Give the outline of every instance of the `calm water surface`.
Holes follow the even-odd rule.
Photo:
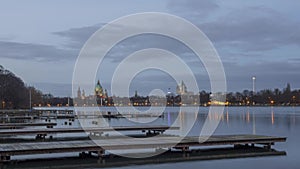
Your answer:
[[[143,169],[162,169],[185,168],[191,168],[236,169],[244,168],[242,169],[265,168],[275,169],[290,168],[300,168],[300,154],[299,156],[300,149],[299,145],[300,141],[300,107],[230,107],[226,108],[222,116],[214,116],[210,118],[213,120],[220,117],[220,122],[218,127],[214,134],[216,135],[223,134],[257,134],[261,135],[284,136],[288,138],[286,143],[278,143],[273,147],[278,150],[283,150],[287,152],[287,156],[267,157],[248,158],[236,159],[230,159],[207,161],[202,161],[186,162],[163,164],[157,164],[141,166],[136,166],[120,167],[124,169],[130,168]],[[196,123],[188,135],[199,135],[205,118],[208,112],[208,108],[200,108]],[[171,110],[167,110],[167,116],[163,119],[160,120],[169,123],[179,114],[175,112]],[[193,113],[185,113],[188,114],[185,118],[193,118],[195,117]]]
[[[201,107],[198,112],[179,112],[178,108],[173,108],[169,107],[164,112],[164,118],[154,118],[150,119],[151,122],[146,124],[169,125],[175,124],[184,128],[191,121],[196,118],[195,124],[187,135],[192,136],[199,136],[201,129],[206,118],[213,122],[217,120],[220,122],[213,135],[236,134],[252,134],[276,136],[284,136],[288,138],[286,143],[278,143],[273,147],[278,150],[282,150],[287,152],[287,156],[267,157],[244,158],[238,159],[230,159],[207,161],[181,162],[175,163],[144,165],[120,167],[117,168],[130,169],[134,168],[139,169],[159,169],[188,168],[237,169],[270,168],[274,169],[289,168],[300,168],[300,149],[299,145],[300,141],[300,107],[233,107],[225,108],[223,113],[214,113],[208,116],[208,112],[209,108]],[[112,119],[106,122],[111,126],[116,126],[135,125],[141,122],[149,122],[149,118],[132,117],[127,119]],[[80,121],[87,126],[102,125],[103,121],[91,118]],[[69,124],[65,125],[66,120],[57,120],[59,127],[70,127]],[[71,123],[73,128],[81,124],[77,121]],[[175,133],[169,132],[170,135]],[[106,108],[110,110],[114,108]]]

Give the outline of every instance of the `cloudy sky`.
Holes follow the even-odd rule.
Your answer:
[[[33,85],[45,92],[61,96],[71,95],[71,85],[74,66],[80,50],[88,38],[97,30],[110,21],[126,15],[142,12],[162,12],[180,16],[193,23],[207,35],[217,50],[224,66],[229,91],[240,91],[246,89],[251,90],[252,86],[251,76],[257,76],[257,89],[274,88],[283,88],[289,82],[293,88],[300,88],[300,0],[253,0],[249,1],[239,0],[188,0],[184,1],[174,0],[141,1],[137,0],[112,0],[108,1],[88,0],[47,0],[43,1],[35,0],[20,1],[14,0],[0,0],[0,64],[12,71],[19,76],[29,85]],[[195,75],[201,89],[210,90],[208,79],[205,68],[201,67],[201,63],[195,63],[195,56],[182,44],[169,38],[152,35],[134,37],[117,45],[106,57],[98,72],[98,76],[105,88],[110,89],[111,77],[116,66],[128,55],[137,50],[156,47],[170,51],[180,56],[191,68]],[[155,88],[175,90],[176,86],[173,79],[164,73],[154,70],[141,73],[132,81],[132,89],[137,90],[144,94]]]

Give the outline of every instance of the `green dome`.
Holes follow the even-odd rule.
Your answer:
[[[102,94],[103,93],[103,89],[101,85],[99,79],[95,87],[95,89],[96,94]]]

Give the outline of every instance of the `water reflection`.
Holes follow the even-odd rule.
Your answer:
[[[192,135],[199,135],[206,119],[212,124],[212,123],[220,121],[219,128],[225,133],[235,132],[240,133],[247,131],[248,134],[259,134],[263,131],[267,130],[268,127],[272,127],[273,131],[275,128],[293,130],[295,126],[299,126],[298,122],[300,114],[300,107],[226,107],[225,112],[215,112],[209,113],[209,107],[201,107],[199,111],[200,112],[186,111],[179,112],[179,108],[166,108],[163,117],[159,118],[155,117],[150,117],[152,118],[150,123],[141,123],[147,120],[149,121],[148,117],[141,117],[135,116],[123,118],[117,118],[105,119],[101,118],[94,112],[85,111],[81,112],[82,118],[80,122],[83,126],[94,127],[123,126],[130,125],[166,125],[170,126],[172,125],[179,126],[181,130],[174,134],[183,135],[191,128],[191,123],[196,122],[189,133]],[[106,110],[104,108],[103,112],[114,111],[110,109]],[[90,118],[89,113],[94,116]],[[135,123],[131,118],[134,118]]]
[[[273,126],[275,121],[274,114],[274,109],[272,105],[271,110],[271,122]]]
[[[229,123],[229,113],[227,108],[226,115],[226,122]]]
[[[256,134],[256,123],[255,114],[254,112],[252,118],[253,116],[253,123],[252,127],[253,125],[253,129],[252,132],[253,130],[252,134]]]
[[[206,119],[212,124],[216,122],[220,121],[219,128],[224,131],[223,133],[237,132],[238,133],[245,133],[246,129],[248,134],[259,134],[267,128],[273,126],[272,130],[277,127],[282,128],[287,128],[288,130],[292,130],[294,126],[298,126],[297,120],[300,114],[299,107],[289,107],[285,108],[279,107],[226,107],[225,112],[216,112],[208,113],[210,108],[200,107],[199,113],[191,111],[185,111],[179,112],[179,109],[171,108],[167,108],[162,118],[153,117],[150,123],[138,123],[139,121],[144,122],[146,117],[138,117],[138,116],[123,118],[116,118],[108,119],[98,118],[96,113],[94,114],[97,118],[85,118],[80,121],[83,125],[93,127],[123,126],[130,125],[165,125],[172,126],[170,125],[181,127],[180,131],[171,133],[183,136],[190,130],[189,135],[199,135],[202,129]],[[137,122],[133,122],[129,119],[134,117]],[[191,124],[195,121],[194,125],[191,130]],[[88,112],[83,113],[88,117]]]
[[[183,111],[179,112],[179,122],[176,121],[174,126],[179,126],[180,128],[180,130],[179,135],[182,136],[186,136],[194,125],[195,121],[196,123],[195,119],[197,119],[198,113],[199,112],[181,112]]]
[[[250,121],[250,112],[248,110],[247,115],[247,123],[251,122]]]

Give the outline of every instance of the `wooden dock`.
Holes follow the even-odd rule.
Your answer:
[[[264,149],[271,150],[271,146],[275,144],[275,142],[285,142],[287,138],[283,137],[262,136],[256,135],[224,135],[222,136],[213,136],[209,138],[204,142],[199,142],[199,138],[200,137],[189,137],[183,138],[175,136],[164,136],[144,138],[109,138],[94,140],[68,141],[46,142],[22,143],[0,144],[0,150],[1,162],[6,162],[11,160],[11,156],[17,155],[38,154],[62,153],[69,152],[76,152],[83,153],[88,152],[89,154],[94,153],[98,156],[99,160],[102,160],[105,155],[105,150],[120,150],[153,149],[167,149],[171,150],[174,149],[181,150],[185,156],[190,152],[190,147],[211,146],[223,146],[234,145],[234,147],[239,148],[242,146],[250,147],[254,147],[257,145],[263,145]],[[200,138],[200,139],[204,139],[206,137]]]
[[[44,139],[47,135],[51,134],[72,133],[79,133],[90,132],[91,135],[100,135],[104,133],[102,132],[119,131],[139,131],[146,132],[146,135],[152,135],[161,134],[165,132],[167,130],[177,130],[181,129],[179,127],[175,127],[165,126],[159,125],[161,126],[124,126],[104,127],[100,127],[80,128],[54,128],[34,129],[24,129],[4,130],[0,130],[0,138],[1,136],[22,135],[36,135],[37,140],[38,139]]]
[[[54,123],[48,122],[46,123],[0,123],[0,129],[13,129],[25,127],[31,127],[42,126],[46,126],[48,128],[54,128],[52,127],[57,125],[57,123]]]
[[[18,110],[14,109],[9,109],[7,110],[0,110],[0,115],[7,115],[14,114],[12,115],[21,114],[27,114],[35,111],[31,111],[30,109],[16,109]]]
[[[286,156],[286,151],[267,150],[263,148],[257,147],[247,147],[243,147],[237,148],[230,147],[226,148],[222,148],[194,149],[189,153],[189,156],[183,156],[181,151],[167,151],[159,155],[146,158],[128,158],[121,156],[109,154],[104,157],[102,161],[96,157],[91,155],[86,154],[85,156],[77,157],[78,156],[59,158],[42,158],[34,159],[14,160],[10,163],[3,163],[2,166],[3,169],[54,169],[66,169],[73,168],[71,169],[88,168],[102,168],[115,167],[113,168],[128,166],[134,166],[138,168],[137,165],[144,165],[148,164],[153,165],[153,164],[172,163],[207,160],[227,159],[240,158],[259,157],[282,156]]]
[[[120,114],[116,113],[112,114],[103,113],[99,114],[77,114],[79,115],[71,114],[57,114],[51,113],[53,114],[34,114],[18,115],[14,115],[0,116],[0,120],[4,121],[4,120],[8,121],[9,120],[21,120],[40,119],[76,119],[74,118],[81,119],[86,119],[105,118],[110,119],[129,118],[152,118],[156,117],[160,118],[164,117],[164,115],[152,114]]]
[[[24,115],[26,116],[0,116],[1,121],[2,120],[15,119],[35,119],[39,118],[39,116],[33,115],[27,116],[29,115]]]

